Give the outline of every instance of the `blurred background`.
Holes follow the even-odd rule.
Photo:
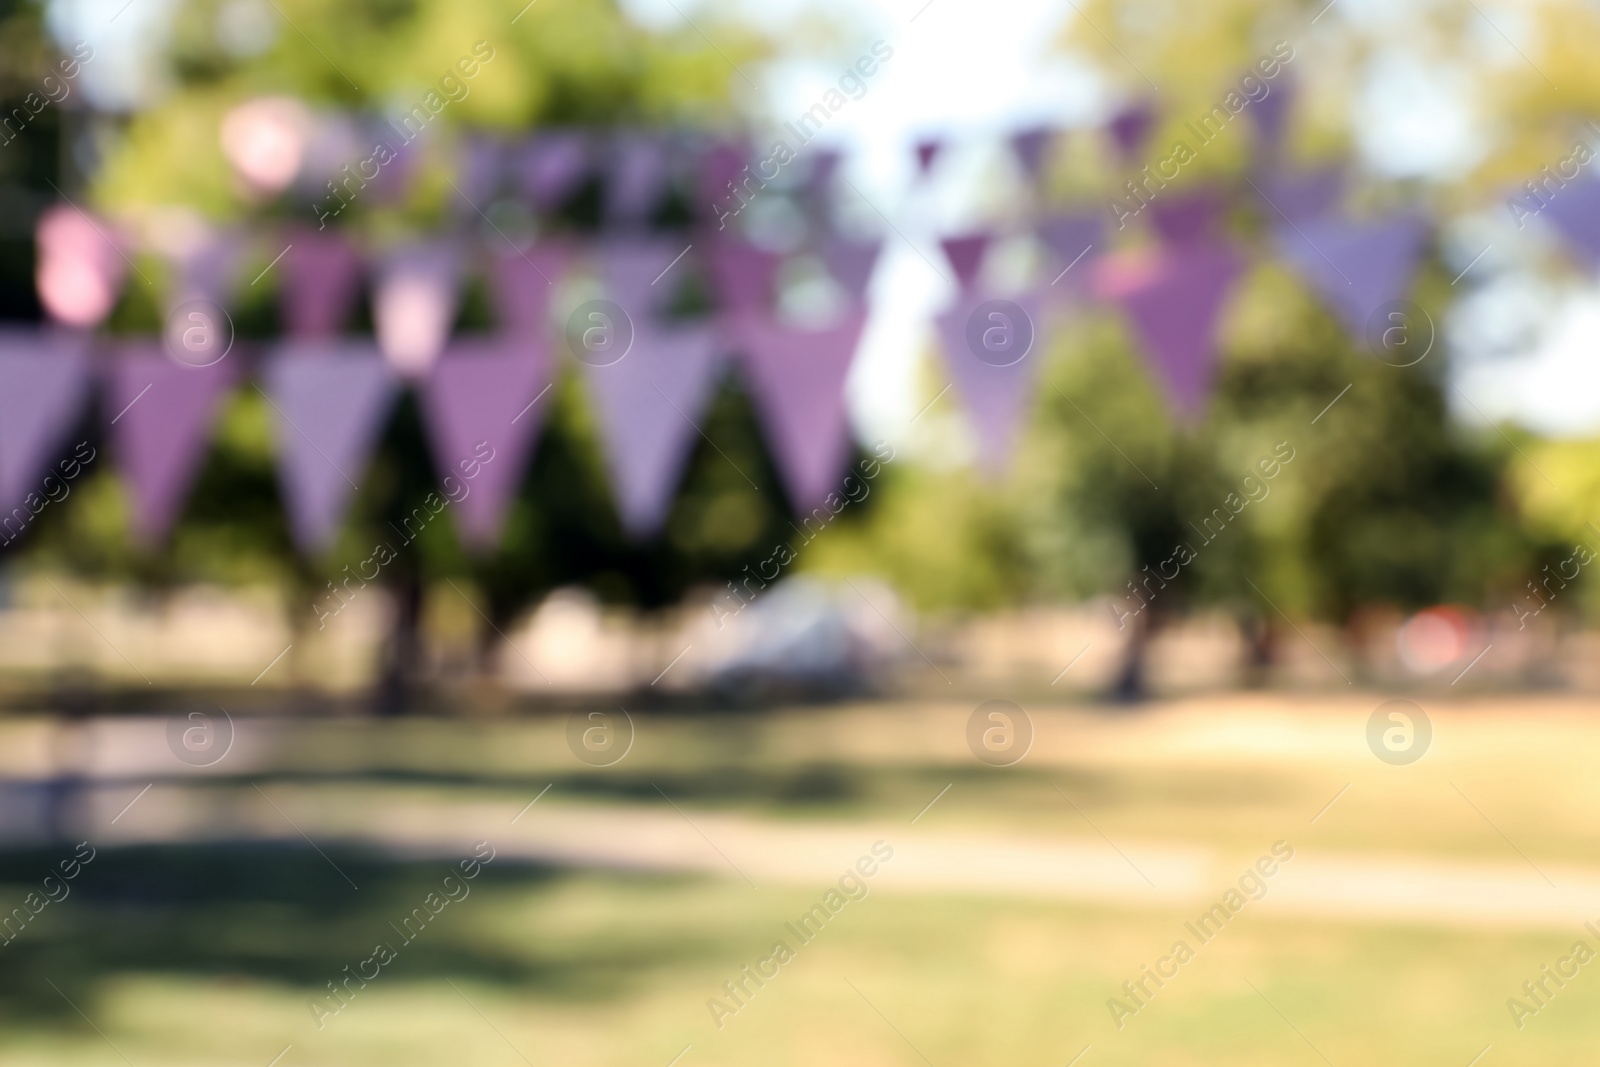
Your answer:
[[[735,1064],[1551,1064],[1591,1048],[1600,987],[1584,966],[1600,949],[1593,708],[1600,681],[1600,431],[1599,11],[1577,0],[1106,0],[531,0],[0,0],[0,1059],[7,1064]]]

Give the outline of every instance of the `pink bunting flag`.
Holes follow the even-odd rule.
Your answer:
[[[374,345],[355,342],[301,342],[289,342],[268,358],[264,371],[265,393],[273,405],[276,420],[277,468],[294,540],[302,552],[325,552],[332,544],[398,392],[398,380]]]
[[[587,133],[581,130],[559,130],[534,135],[521,149],[515,164],[522,192],[539,211],[551,211],[560,207],[582,182],[589,169],[590,151]]]
[[[1331,216],[1278,227],[1275,237],[1282,256],[1336,312],[1353,338],[1363,338],[1369,318],[1385,303],[1408,298],[1427,234],[1424,222],[1414,215],[1397,215],[1377,222],[1361,223]]]
[[[455,525],[467,546],[483,552],[498,544],[506,509],[517,492],[551,400],[552,368],[548,350],[541,345],[514,344],[502,339],[479,339],[454,342],[423,382],[420,393],[422,415],[430,439],[436,467],[444,484],[440,494],[451,496]]]
[[[919,177],[926,176],[932,167],[943,146],[942,140],[938,138],[926,138],[918,141],[915,146],[915,152],[917,164],[917,173]]]
[[[1037,332],[1040,316],[1040,301],[1032,295],[1013,301],[991,301],[976,294],[967,294],[935,319],[943,354],[976,432],[983,467],[998,474],[1006,469],[1026,420],[1041,362]],[[974,340],[981,347],[984,331],[1003,330],[1005,343],[1026,344],[1020,354],[975,350]],[[1013,321],[1018,310],[1026,321]],[[985,313],[985,304],[996,305]]]
[[[821,249],[821,256],[830,273],[843,289],[858,300],[863,298],[882,249],[882,242],[875,240],[856,240],[834,234],[824,239]]]
[[[458,249],[449,240],[401,247],[390,254],[379,269],[374,289],[373,311],[377,338],[384,354],[399,373],[412,377],[422,376],[433,365],[447,340],[457,312],[460,262]]]
[[[645,223],[660,203],[671,176],[671,163],[668,144],[660,135],[642,131],[626,131],[617,135],[611,145],[607,174],[606,202],[608,215],[615,223]]]
[[[362,266],[359,254],[347,237],[338,230],[315,230],[309,227],[291,229],[285,236],[287,248],[278,266],[283,275],[279,285],[280,306],[287,333],[296,338],[318,339],[337,336],[348,318],[359,294]]]
[[[201,368],[176,363],[159,345],[139,344],[122,347],[109,362],[105,411],[111,417],[109,434],[131,500],[130,523],[134,538],[148,545],[162,542],[177,519],[206,452],[211,430],[220,410],[222,399],[237,381],[237,362],[227,359]]]
[[[109,221],[94,218],[72,206],[54,206],[43,212],[36,227],[37,264],[35,278],[40,300],[51,319],[68,326],[86,328],[96,326],[110,314],[122,289],[128,264],[117,231]]]
[[[956,275],[961,291],[965,292],[971,290],[978,278],[987,250],[993,235],[985,231],[971,234],[941,239],[940,243],[945,255]]]
[[[766,315],[751,313],[732,316],[726,324],[742,359],[752,397],[794,511],[807,513],[839,489],[850,446],[846,421],[844,385],[866,322],[866,310],[858,305],[834,326],[818,331],[798,331],[779,324]]]
[[[1046,126],[1039,126],[1023,130],[1014,135],[1011,140],[1011,148],[1031,181],[1038,181],[1047,151],[1056,132],[1053,128]]]
[[[553,295],[565,276],[572,251],[562,243],[545,241],[523,249],[516,249],[501,243],[492,253],[493,270],[489,281],[499,332],[515,337],[542,340],[549,332],[548,309]]]
[[[23,528],[12,522],[14,509],[24,506],[30,492],[44,496],[43,478],[56,452],[76,421],[89,392],[88,336],[73,331],[0,330],[0,542],[9,542]]]
[[[1203,408],[1212,384],[1216,359],[1215,326],[1243,264],[1239,255],[1225,244],[1174,247],[1143,256],[1120,256],[1102,260],[1097,266],[1097,285],[1102,295],[1116,301],[1127,315],[1176,410],[1192,417]]]
[[[1152,215],[1152,223],[1162,240],[1170,244],[1192,244],[1214,241],[1221,236],[1221,227],[1226,201],[1221,191],[1214,188],[1203,187],[1190,189],[1155,198],[1149,205]]]
[[[1591,267],[1600,266],[1600,182],[1586,178],[1576,181],[1572,181],[1545,202],[1534,200],[1534,209],[1544,216],[1572,250]],[[1527,198],[1521,189],[1514,196],[1524,197],[1523,201],[1512,200],[1514,204],[1521,206]],[[1524,206],[1524,218],[1532,212]],[[1519,225],[1523,223],[1523,218],[1518,218]]]
[[[707,260],[717,295],[725,308],[736,311],[772,308],[775,299],[777,274],[782,262],[782,256],[736,238],[713,239],[708,246]]]
[[[1254,180],[1258,191],[1264,201],[1260,214],[1274,225],[1285,220],[1296,222],[1329,214],[1338,206],[1344,192],[1345,176],[1341,167],[1329,166],[1305,171],[1286,170],[1269,172]]]
[[[605,365],[583,364],[583,375],[592,400],[614,496],[625,531],[638,540],[656,533],[667,518],[673,495],[698,436],[697,425],[709,403],[720,363],[721,341],[711,327],[703,325],[673,328],[654,326],[637,331],[630,351],[619,361]]]
[[[1120,158],[1124,163],[1132,161],[1140,154],[1155,124],[1156,114],[1153,105],[1147,102],[1141,102],[1125,108],[1113,117],[1107,127]]]

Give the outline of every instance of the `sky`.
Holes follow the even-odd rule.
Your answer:
[[[786,57],[760,67],[729,78],[747,111],[779,128],[814,105],[847,65],[880,42],[894,53],[868,81],[866,93],[836,113],[815,143],[843,151],[846,219],[884,238],[884,252],[870,292],[874,312],[848,386],[852,417],[862,438],[906,439],[915,417],[919,446],[932,457],[962,462],[972,453],[965,424],[944,405],[919,418],[943,376],[920,361],[931,350],[931,319],[954,295],[938,236],[995,220],[1021,193],[1020,177],[1003,146],[1007,133],[1041,121],[1068,127],[1099,123],[1118,105],[1120,90],[1057,47],[1064,29],[1081,14],[1066,0],[669,0],[619,0],[644,25],[670,30],[732,16],[779,31],[806,12],[837,28],[841,50],[829,61]],[[1539,220],[1519,231],[1499,203],[1450,222],[1441,233],[1447,266],[1464,271],[1455,284],[1462,297],[1443,328],[1439,357],[1451,360],[1452,403],[1462,421],[1509,420],[1546,435],[1582,435],[1600,430],[1600,285],[1573,272],[1551,278],[1554,241]],[[1473,112],[1474,86],[1462,71],[1428,64],[1406,46],[1408,20],[1425,0],[1341,0],[1325,17],[1355,21],[1395,44],[1377,50],[1352,98],[1356,149],[1365,167],[1398,178],[1439,178],[1473,164],[1488,141]],[[125,105],[160,84],[158,50],[177,0],[52,0],[52,25],[61,40],[87,39],[97,55],[84,69],[84,88],[102,105]],[[1477,41],[1487,63],[1521,63],[1530,30],[1512,8],[1494,5]],[[245,40],[268,40],[273,29],[261,0],[227,0],[228,22]],[[912,145],[932,133],[949,143],[928,179],[915,178]]]

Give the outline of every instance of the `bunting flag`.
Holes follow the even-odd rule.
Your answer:
[[[613,493],[624,529],[637,540],[656,534],[666,519],[674,493],[697,437],[697,424],[709,402],[720,363],[721,344],[715,330],[705,324],[684,328],[651,327],[638,331],[627,357],[603,367],[584,363],[583,372],[598,424]]]
[[[1031,181],[1038,181],[1045,158],[1045,154],[1054,136],[1054,129],[1047,126],[1039,126],[1020,131],[1011,138],[1011,147],[1023,169]]]
[[[504,334],[538,341],[548,334],[548,311],[551,300],[566,273],[572,251],[564,245],[547,241],[523,249],[513,248],[503,243],[492,251],[493,268],[489,281],[499,331]]]
[[[458,178],[460,194],[453,205],[456,215],[470,219],[476,215],[481,205],[485,205],[497,198],[506,166],[507,147],[503,141],[490,136],[477,135],[468,137],[463,147]]]
[[[1537,210],[1548,217],[1550,223],[1572,250],[1591,267],[1600,266],[1600,182],[1586,178],[1570,182],[1555,195],[1548,197]],[[1525,208],[1525,214],[1533,214]]]
[[[1152,215],[1152,225],[1166,243],[1188,245],[1216,241],[1221,235],[1221,227],[1228,202],[1222,192],[1215,188],[1200,187],[1156,198],[1149,205]]]
[[[686,269],[686,264],[677,260],[688,250],[677,246],[675,239],[666,238],[605,239],[596,247],[596,255],[608,292],[637,325],[635,329],[645,328],[657,317],[676,287],[676,281],[670,272]]]
[[[31,332],[0,330],[0,541],[8,542],[21,530],[16,524],[6,525],[16,508],[24,506],[30,492],[45,496],[43,479],[54,454],[73,425],[89,392],[88,335],[74,332]]]
[[[483,552],[498,544],[506,508],[520,485],[551,398],[547,395],[554,381],[548,349],[541,345],[511,344],[503,339],[479,339],[454,343],[423,381],[420,393],[422,414],[445,495],[464,544]]]
[[[586,177],[589,166],[589,143],[587,133],[581,130],[557,130],[538,134],[529,139],[517,154],[513,166],[517,174],[522,193],[539,211],[548,212],[559,208],[573,193]]]
[[[1122,109],[1112,118],[1107,127],[1120,158],[1125,163],[1135,160],[1142,151],[1155,123],[1156,115],[1154,107],[1149,102],[1141,102]]]
[[[748,148],[743,142],[715,141],[703,154],[697,162],[696,191],[700,201],[691,206],[699,217],[715,221],[728,212],[737,213],[742,200],[737,194],[741,189],[739,179],[749,159]]]
[[[373,309],[375,330],[381,350],[398,372],[405,376],[420,377],[430,368],[445,345],[457,312],[459,260],[456,246],[446,241],[402,247],[391,254],[379,269],[374,291]]]
[[[823,242],[820,250],[822,258],[830,273],[843,289],[858,301],[863,298],[882,249],[882,242],[875,240],[855,240],[832,233]]]
[[[975,430],[982,464],[992,472],[1001,473],[1008,465],[1026,418],[1041,362],[1036,331],[1039,320],[1040,300],[1030,295],[1015,302],[1028,319],[1027,324],[997,323],[1009,330],[1027,328],[1030,344],[1021,357],[1002,366],[973,352],[968,330],[974,316],[988,298],[968,293],[935,319],[943,354]]]
[[[608,216],[614,224],[645,224],[659,205],[669,181],[671,170],[669,147],[661,136],[643,131],[628,131],[618,135],[612,144],[608,164],[606,188],[606,204]]]
[[[398,381],[375,346],[365,343],[289,342],[268,359],[263,373],[265,392],[275,411],[278,473],[295,543],[305,553],[318,553],[330,548],[398,392]]]
[[[1345,176],[1342,168],[1331,166],[1304,171],[1276,171],[1262,175],[1256,182],[1257,191],[1266,202],[1261,213],[1273,224],[1286,220],[1297,223],[1331,213],[1339,204],[1344,194]]]
[[[1408,297],[1426,236],[1426,227],[1418,217],[1398,214],[1377,222],[1361,223],[1331,216],[1278,227],[1276,237],[1282,256],[1337,313],[1352,337],[1363,338],[1368,319],[1384,303]]]
[[[775,299],[777,274],[784,257],[741,240],[726,238],[712,240],[708,247],[707,261],[716,293],[726,309],[738,312],[772,308]]]
[[[918,141],[915,146],[915,152],[917,163],[917,173],[919,177],[926,176],[942,149],[944,143],[938,138],[926,138]]]
[[[287,246],[281,262],[282,278],[279,285],[280,308],[286,331],[292,337],[306,339],[328,338],[339,334],[359,295],[362,267],[358,252],[345,235],[339,230],[314,230],[309,227],[296,227],[285,235]]]
[[[191,300],[202,300],[220,307],[229,306],[250,245],[243,231],[238,229],[209,229],[192,242],[162,250],[174,273],[174,283],[167,288],[169,309]]]
[[[1215,330],[1221,311],[1243,264],[1240,256],[1225,243],[1167,248],[1151,254],[1106,258],[1097,265],[1097,285],[1103,295],[1117,302],[1128,317],[1176,410],[1191,417],[1203,408],[1213,380],[1216,357]]]
[[[858,305],[834,326],[818,331],[796,331],[756,312],[733,316],[727,324],[742,359],[753,400],[790,501],[796,512],[807,512],[822,504],[830,493],[838,492],[850,445],[846,423],[844,385],[866,321],[866,310]]]
[[[200,368],[174,362],[158,345],[127,345],[109,362],[105,414],[110,417],[109,435],[130,497],[130,524],[134,538],[148,545],[162,542],[176,520],[205,456],[209,434],[225,395],[235,384],[237,362],[226,360]]]
[[[113,225],[106,220],[97,220],[73,207],[55,206],[43,212],[36,227],[37,266],[35,276],[40,301],[51,318],[67,326],[85,328],[96,326],[110,314],[122,289],[127,265]]]
[[[946,257],[955,273],[962,292],[970,291],[976,283],[987,250],[993,235],[985,231],[971,234],[941,239],[940,243]]]
[[[1296,86],[1286,72],[1275,84],[1267,82],[1268,90],[1267,95],[1258,100],[1252,100],[1246,110],[1255,127],[1264,156],[1276,159],[1281,153],[1286,134],[1289,115],[1293,107]]]
[[[1056,259],[1058,273],[1052,275],[1049,292],[1069,296],[1080,296],[1088,293],[1094,259],[1107,248],[1106,216],[1102,211],[1087,210],[1047,218],[1038,224],[1038,236]]]

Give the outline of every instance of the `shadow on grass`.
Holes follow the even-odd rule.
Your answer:
[[[95,983],[128,974],[222,982],[245,978],[303,989],[306,996],[328,993],[326,984],[369,957],[380,940],[395,948],[397,957],[382,972],[391,982],[454,979],[510,987],[552,1000],[603,1001],[623,996],[657,969],[711,957],[719,946],[707,938],[660,928],[607,938],[540,944],[464,914],[476,908],[527,915],[574,874],[552,868],[511,862],[503,855],[468,884],[470,894],[444,908],[408,942],[394,929],[454,868],[443,861],[395,862],[356,850],[327,848],[326,857],[305,846],[232,844],[102,849],[71,883],[68,897],[44,907],[0,953],[0,1017],[25,1018],[51,1026],[79,1027],[83,1022],[64,996],[88,1011]],[[0,851],[0,907],[20,906],[71,847]],[[685,881],[682,876],[611,875],[640,884],[667,886]]]

